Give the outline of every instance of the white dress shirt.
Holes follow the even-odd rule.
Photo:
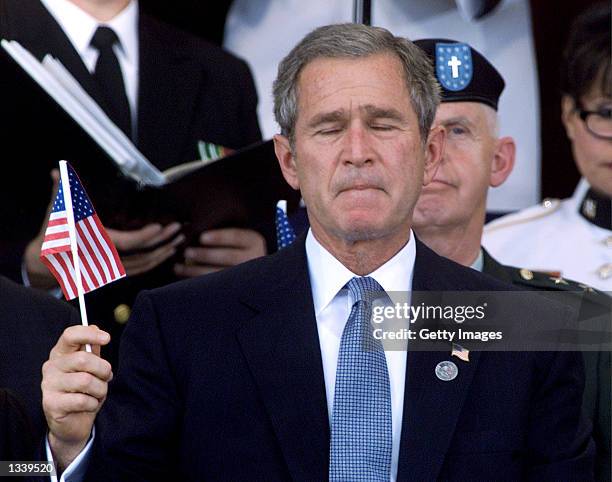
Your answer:
[[[336,371],[342,334],[350,313],[353,302],[344,286],[356,275],[349,270],[318,242],[310,230],[306,239],[306,251],[323,366],[330,424],[332,415],[335,389]],[[407,352],[403,350],[385,351],[391,389],[392,429],[392,451],[391,480],[396,481],[402,422]],[[414,265],[416,257],[416,245],[411,231],[409,242],[392,258],[368,276],[374,278],[386,292],[407,292],[411,290]]]
[[[108,26],[116,33],[121,45],[115,45],[113,49],[118,59],[122,73],[127,96],[131,112],[132,132],[136,132],[139,60],[138,20],[138,0],[133,0],[117,15],[113,19],[102,23],[69,0],[40,0],[59,24],[81,58],[89,72],[93,74],[99,54],[98,50],[90,45],[93,35],[99,26]]]

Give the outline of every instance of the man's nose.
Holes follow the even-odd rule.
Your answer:
[[[344,163],[356,166],[361,166],[373,162],[374,157],[370,137],[366,128],[362,125],[358,123],[349,128],[345,137],[345,143],[343,151]]]

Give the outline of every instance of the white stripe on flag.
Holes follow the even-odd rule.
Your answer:
[[[67,275],[63,268],[58,261],[55,255],[48,255],[47,258],[62,278],[65,291],[69,294],[68,298],[71,299],[77,295],[73,291]]]
[[[63,211],[53,212],[50,213],[49,220],[55,220],[61,218],[65,218],[67,217],[66,212],[64,209]]]
[[[88,271],[87,272],[86,260],[81,246],[78,247],[79,262],[82,279],[84,282],[84,292],[88,292],[96,288],[92,281]],[[77,243],[80,245],[82,244],[78,236],[77,237]]]
[[[108,259],[108,262],[111,267],[113,271],[113,280],[117,279],[121,277],[119,270],[115,262],[114,257],[104,237],[100,232],[93,218],[93,216],[89,216],[87,219],[89,224],[91,227],[95,236],[99,239],[102,246]]]
[[[45,241],[41,247],[41,251],[43,251],[47,249],[51,249],[64,246],[70,246],[70,241],[69,237],[65,237],[67,238],[63,238],[54,240]]]
[[[85,275],[88,277],[89,281],[88,283],[92,289],[96,288],[102,285],[103,281],[101,276],[85,244],[82,240],[81,236],[77,236],[78,245],[81,256],[82,267],[81,271],[83,272],[88,266],[91,271],[96,279],[96,283],[93,283],[87,271]]]
[[[108,268],[108,263],[105,259],[103,255],[99,250],[96,243],[93,238],[87,223],[82,219],[79,223],[80,227],[93,251],[101,266],[104,272],[107,282],[108,283],[112,281],[112,277]],[[87,219],[91,220],[93,216],[89,216]],[[102,239],[100,244],[104,244]]]
[[[47,227],[47,228],[45,232],[45,236],[52,234],[54,234],[64,232],[68,233],[68,225],[66,224],[64,225],[51,226]]]
[[[70,257],[66,252],[57,253],[64,261],[68,269],[69,273],[69,275],[75,284],[76,284],[76,277],[72,260],[72,253],[70,253]],[[78,286],[77,289],[78,291]]]

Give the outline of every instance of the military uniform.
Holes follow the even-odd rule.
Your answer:
[[[583,402],[583,410],[593,424],[593,437],[597,447],[595,469],[596,481],[611,481],[611,461],[612,457],[611,450],[612,405],[611,394],[612,390],[611,351],[583,351],[585,367],[585,388]],[[567,293],[571,297],[579,297],[578,301],[572,298],[572,305],[579,303],[580,309],[579,320],[598,319],[603,329],[608,332],[607,340],[602,339],[601,342],[609,341],[610,326],[612,309],[612,299],[604,293],[584,284],[560,277],[532,271],[528,269],[502,265],[483,248],[483,261],[482,272],[520,288],[532,290],[542,290]]]
[[[503,264],[523,266],[533,270],[556,274],[563,277],[571,278],[612,295],[612,216],[610,212],[610,199],[599,196],[590,189],[586,181],[582,180],[571,198],[563,200],[545,200],[542,204],[499,218],[486,226],[483,237],[483,245]]]

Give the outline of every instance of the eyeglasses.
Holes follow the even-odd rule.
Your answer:
[[[577,107],[576,109],[581,119],[585,124],[589,132],[596,137],[604,139],[612,140],[612,108],[608,107],[593,111],[587,110]]]

